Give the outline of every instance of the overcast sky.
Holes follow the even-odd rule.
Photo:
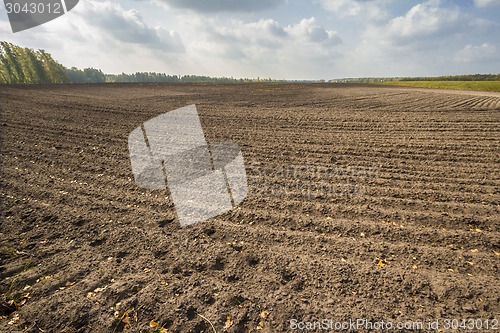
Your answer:
[[[67,14],[41,26],[13,34],[10,27],[4,5],[0,5],[0,39],[26,47],[46,50],[65,66],[101,68],[105,73],[147,71],[164,72],[170,74],[194,74],[198,75],[295,79],[329,79],[345,77],[388,76],[420,76],[477,73],[500,73],[500,0],[430,0],[426,1],[382,0],[128,0],[120,1],[98,0],[80,0],[79,4]]]

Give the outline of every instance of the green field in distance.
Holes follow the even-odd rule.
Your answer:
[[[387,82],[377,82],[376,84],[390,85],[397,86],[403,86],[425,88],[450,89],[461,90],[483,91],[496,92],[500,92],[500,81],[389,81]]]

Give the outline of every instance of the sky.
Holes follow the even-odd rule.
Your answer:
[[[258,78],[327,80],[348,77],[432,76],[483,73],[500,73],[500,0],[216,0],[80,0],[77,6],[65,15],[43,25],[13,34],[4,5],[0,5],[0,40],[35,49],[44,49],[66,67],[97,68],[107,73],[159,72],[180,75],[188,74],[242,78]]]

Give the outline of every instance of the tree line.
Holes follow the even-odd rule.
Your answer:
[[[35,50],[18,46],[8,42],[2,41],[0,44],[0,84],[32,84],[55,83],[103,83],[107,82],[114,83],[166,83],[189,82],[222,82],[226,83],[259,81],[262,82],[272,82],[276,80],[269,79],[239,79],[224,77],[214,77],[194,75],[168,75],[164,73],[146,72],[139,72],[131,74],[105,74],[101,70],[92,68],[79,69],[75,67],[67,68],[52,58],[50,54],[43,50]]]
[[[426,77],[410,77],[400,78],[399,81],[500,81],[500,74],[468,74],[466,75],[456,75],[448,76]]]
[[[74,67],[69,69],[53,59],[51,55],[44,50],[35,50],[28,48],[24,48],[1,40],[0,45],[0,83],[15,84],[37,84],[72,83],[91,83],[106,82],[106,78],[102,71],[91,68],[87,68],[83,70]]]
[[[45,83],[64,83],[68,82],[67,72],[65,67],[53,59],[51,55],[43,50],[34,51],[34,50],[20,47],[10,43],[1,41],[0,44],[0,83],[26,83],[30,84]]]
[[[67,68],[52,58],[50,54],[43,50],[36,50],[21,47],[5,41],[0,41],[0,83],[15,84],[71,83],[103,83],[107,82],[114,83],[128,82],[133,83],[167,83],[190,82],[211,82],[234,83],[257,82],[286,82],[286,80],[260,79],[239,79],[231,77],[214,77],[194,75],[168,75],[164,73],[148,72],[139,72],[131,74],[105,74],[101,70],[92,68],[79,69],[75,67]],[[330,82],[363,83],[390,81],[500,81],[500,74],[471,74],[462,75],[431,77],[355,78],[349,78],[330,80]],[[321,82],[319,81],[287,81],[291,82]]]
[[[378,77],[356,78],[346,78],[330,80],[330,82],[343,83],[373,83],[380,82],[403,81],[500,81],[500,74],[468,74],[464,75],[437,76],[433,77]]]
[[[148,83],[146,82],[155,83],[168,83],[191,82],[221,82],[223,83],[252,82],[256,80],[246,78],[244,79],[238,79],[231,77],[216,77],[193,75],[168,75],[164,73],[148,72],[138,72],[131,74],[106,74],[106,82],[111,82]],[[277,80],[269,79],[260,79],[259,77],[258,81],[273,82]]]

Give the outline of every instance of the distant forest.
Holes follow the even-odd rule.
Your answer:
[[[345,83],[373,83],[380,82],[403,81],[500,81],[500,74],[467,74],[463,75],[438,76],[428,77],[378,77],[356,78],[346,78],[330,80],[330,82]]]
[[[427,77],[410,77],[400,78],[399,81],[500,81],[500,74],[470,74],[468,75],[457,75],[449,76]]]
[[[64,83],[82,83],[129,82],[133,83],[148,82],[173,82],[250,82],[255,80],[249,79],[239,79],[223,77],[219,78],[215,77],[191,75],[168,75],[163,73],[145,72],[139,72],[132,74],[105,74],[101,70],[92,68],[79,69],[75,67],[67,68],[52,58],[50,54],[43,50],[35,50],[18,46],[8,42],[2,41],[0,44],[0,83],[17,84]],[[270,79],[260,79],[259,77],[258,81],[274,81]]]
[[[293,81],[266,79],[259,78],[255,79],[226,77],[215,77],[192,75],[168,75],[163,73],[147,72],[139,72],[132,74],[105,74],[99,69],[90,68],[80,69],[75,67],[67,68],[52,58],[50,54],[43,50],[35,50],[18,46],[3,40],[0,44],[0,84],[16,84],[73,83],[112,83],[116,82],[125,83],[166,83],[189,82],[219,82],[230,83],[261,82],[325,82],[324,80],[314,81]],[[411,77],[389,78],[349,78],[330,80],[329,82],[363,83],[391,81],[500,81],[500,74],[473,74],[469,75],[444,76],[436,77]]]

